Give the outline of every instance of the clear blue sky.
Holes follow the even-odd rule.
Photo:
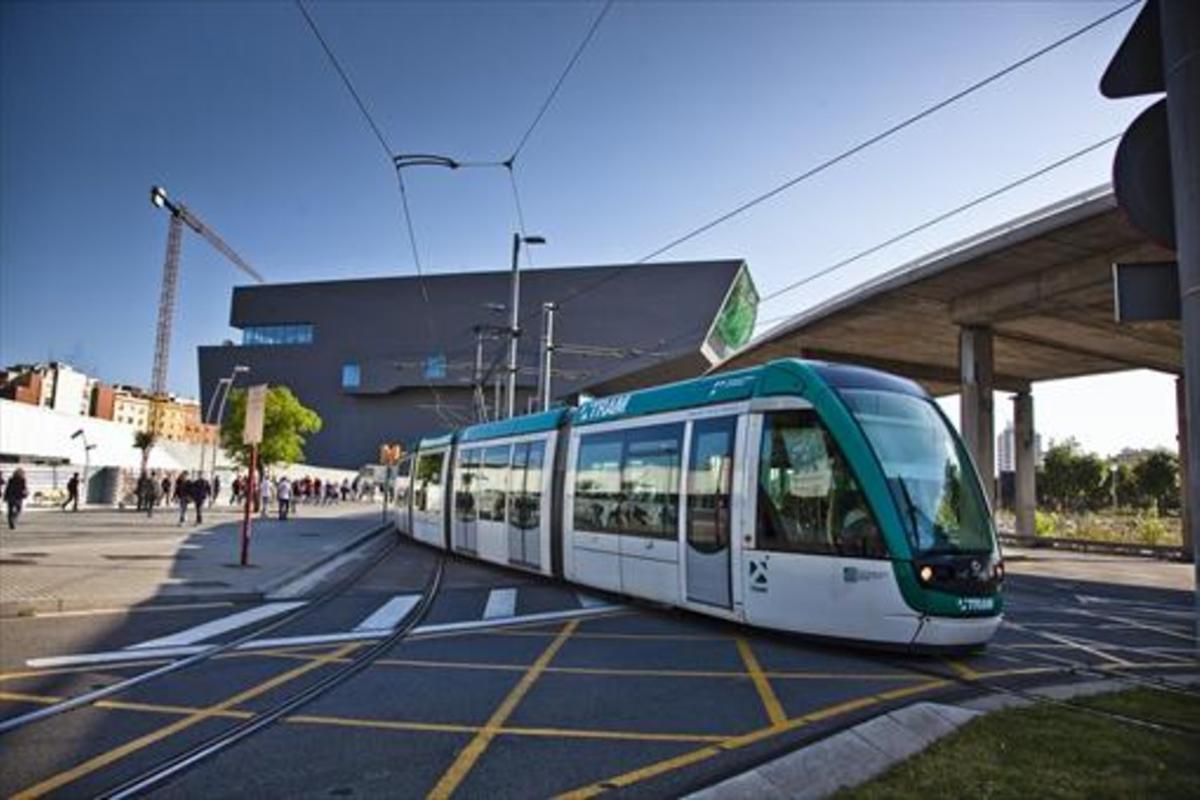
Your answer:
[[[0,15],[0,363],[61,357],[109,381],[148,383],[167,218],[146,200],[150,184],[163,183],[273,282],[413,273],[391,167],[292,3],[98,3],[4,3]],[[516,165],[529,229],[550,240],[535,256],[540,266],[634,261],[705,220],[1118,7],[1116,3],[749,3],[617,2]],[[1133,9],[1054,53],[737,219],[676,249],[663,258],[745,257],[763,294],[1124,128],[1145,102],[1107,102],[1096,89],[1100,74],[1134,16]],[[600,3],[315,3],[309,8],[396,149],[486,160],[507,157],[600,7]],[[429,272],[504,268],[515,216],[501,171],[411,172],[411,195],[421,255]],[[1108,180],[1111,147],[760,309],[762,319],[794,313],[879,272],[1006,219]],[[195,347],[235,336],[228,326],[230,288],[243,277],[199,239],[188,236],[169,381],[177,392],[197,393]],[[1101,451],[1116,443],[1169,444],[1173,431],[1168,379],[1139,372],[1105,395],[1154,408],[1153,421],[1113,433],[1111,419],[1053,430],[1055,392],[1038,409],[1050,436],[1074,434]]]

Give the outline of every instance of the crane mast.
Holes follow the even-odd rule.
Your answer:
[[[156,436],[161,434],[163,425],[162,413],[167,397],[167,379],[173,323],[178,287],[183,224],[185,223],[237,267],[260,283],[264,281],[263,277],[183,204],[171,202],[162,188],[156,186],[151,188],[151,201],[154,206],[167,209],[170,213],[166,252],[158,309],[151,381],[151,400],[150,431]]]

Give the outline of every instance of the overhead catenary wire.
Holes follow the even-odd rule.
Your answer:
[[[405,225],[419,287],[426,312],[426,322],[431,340],[435,347],[440,340],[436,322],[423,271],[407,189],[401,169],[393,162],[396,154],[342,65],[301,0],[295,0],[295,4],[319,44],[374,135],[395,173],[401,204],[402,217]],[[427,385],[434,397],[438,416],[445,424],[451,424],[447,419],[440,394],[432,380],[426,377]]]
[[[837,262],[816,271],[761,298],[760,303],[767,302],[806,284],[844,268],[864,258],[984,203],[1093,152],[1119,138],[1122,134],[1115,134],[1071,153],[1007,183],[997,188],[990,190],[935,216]],[[686,327],[673,335],[658,340],[654,345],[662,348],[685,339],[709,327],[710,321]],[[656,356],[652,356],[644,366],[648,366],[670,355],[670,351],[665,349]],[[615,369],[599,374],[597,384],[617,373]],[[771,319],[772,323],[787,319],[791,315]]]
[[[1132,0],[1080,27],[939,101],[922,109],[795,176],[750,199],[656,248],[628,265],[624,265],[590,283],[569,293],[558,301],[561,306],[593,291],[624,274],[629,267],[645,263],[783,193],[801,183],[858,154],[992,84],[1093,30],[1139,4],[1142,0]]]
[[[518,142],[507,162],[511,167],[526,145],[534,131],[540,123],[552,104],[562,86],[591,41],[600,25],[612,7],[615,0],[606,0],[604,5],[567,63],[533,119]]]

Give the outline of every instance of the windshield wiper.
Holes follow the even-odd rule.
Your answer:
[[[916,549],[920,550],[920,532],[916,508],[903,478],[896,479],[902,493],[907,508],[913,536],[913,544]]]

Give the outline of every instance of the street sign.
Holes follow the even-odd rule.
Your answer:
[[[1117,322],[1140,322],[1166,320],[1179,320],[1181,316],[1178,263],[1171,262],[1113,263],[1115,317]]]
[[[262,440],[267,388],[267,384],[259,384],[248,388],[243,435],[243,444],[260,444]]]

